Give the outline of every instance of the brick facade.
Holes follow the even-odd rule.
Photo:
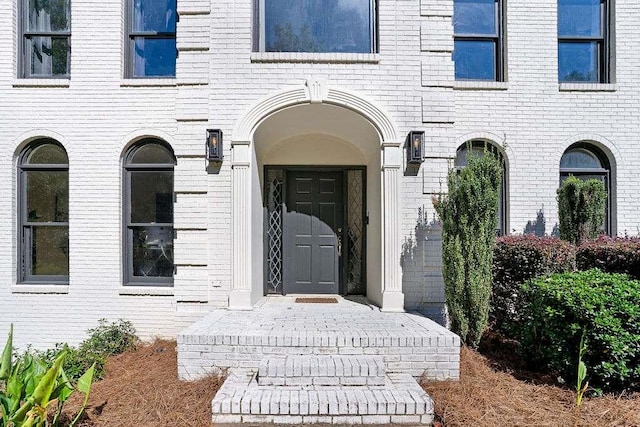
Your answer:
[[[359,94],[384,108],[403,136],[413,129],[426,131],[426,159],[419,169],[405,169],[401,183],[401,219],[403,286],[406,308],[423,310],[438,318],[442,312],[444,296],[440,265],[440,239],[431,198],[445,186],[446,172],[459,145],[471,138],[485,138],[505,147],[508,166],[508,230],[521,234],[542,210],[548,234],[557,222],[555,194],[560,156],[569,145],[580,140],[596,141],[612,159],[614,232],[638,234],[637,201],[632,192],[640,183],[632,162],[639,157],[634,141],[640,127],[637,107],[640,87],[635,81],[639,62],[634,50],[640,35],[636,26],[640,12],[632,0],[615,2],[614,83],[598,85],[557,84],[556,1],[508,2],[506,17],[506,83],[455,83],[451,61],[453,0],[378,0],[379,53],[368,55],[328,54],[272,54],[252,52],[252,2],[178,0],[177,78],[133,80],[123,78],[124,15],[122,2],[71,1],[71,78],[67,80],[16,79],[17,0],[0,1],[0,113],[0,199],[5,202],[0,214],[0,251],[0,332],[15,322],[17,345],[49,346],[57,341],[77,342],[101,318],[132,320],[143,337],[171,336],[215,307],[227,307],[231,281],[231,205],[232,187],[230,161],[225,160],[219,171],[207,171],[203,146],[206,128],[221,128],[229,137],[245,110],[271,93],[313,78]],[[175,283],[172,292],[131,290],[122,286],[122,154],[131,143],[147,135],[162,138],[172,146],[177,158],[175,173]],[[69,154],[70,216],[70,283],[64,294],[52,293],[50,287],[29,288],[16,284],[16,158],[27,142],[43,135],[58,140]],[[228,144],[224,159],[231,158]]]

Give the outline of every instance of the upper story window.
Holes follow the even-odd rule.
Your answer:
[[[503,81],[503,37],[502,0],[454,0],[454,13],[453,17],[454,29],[454,46],[453,59],[455,63],[455,80],[472,80]]]
[[[176,59],[177,55],[176,42],[176,0],[128,0],[127,38],[126,43],[127,59],[125,69],[126,77],[174,77],[176,72]]]
[[[255,32],[254,50],[264,52],[329,52],[352,53],[373,53],[376,49],[376,4],[374,0],[255,0],[256,27]]]
[[[172,285],[174,269],[173,256],[173,172],[176,161],[172,151],[164,142],[154,139],[147,139],[133,146],[127,153],[124,160],[125,184],[124,195],[125,235],[125,283],[131,285]]]
[[[499,190],[498,209],[498,222],[496,225],[496,235],[505,235],[507,232],[507,167],[504,157],[496,145],[484,140],[473,140],[465,143],[458,148],[456,153],[456,157],[454,161],[454,166],[458,171],[467,165],[469,155],[481,157],[487,153],[495,156],[500,160],[502,167],[502,179]]]
[[[21,36],[21,52],[19,77],[23,77],[50,78],[48,77],[64,78],[69,76],[70,64],[70,0],[22,0],[21,5],[21,22],[20,26]]]
[[[558,0],[558,77],[560,82],[581,82],[604,83],[609,82],[609,8],[607,0]]]
[[[18,247],[19,271],[18,280],[23,283],[68,283],[69,273],[69,208],[68,159],[65,149],[55,141],[50,139],[40,139],[32,143],[23,151],[19,160],[18,195],[19,204],[18,223],[20,232]]]

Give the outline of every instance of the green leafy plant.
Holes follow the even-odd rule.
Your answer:
[[[575,244],[579,244],[587,239],[595,238],[600,231],[605,217],[605,206],[607,195],[604,183],[596,179],[582,180],[570,175],[561,185],[557,192],[560,237]]]
[[[497,238],[494,249],[491,307],[489,321],[492,328],[506,336],[513,338],[512,332],[522,320],[522,303],[521,286],[529,280],[544,275],[555,273],[573,271],[575,267],[575,246],[565,241],[552,237],[539,237],[532,235],[516,235],[514,236],[505,236]]]
[[[585,393],[588,388],[588,381],[585,381],[587,376],[587,368],[583,360],[583,358],[586,352],[587,348],[585,337],[586,335],[586,330],[583,331],[580,343],[578,359],[577,377],[576,390],[576,407],[580,408],[582,401],[583,397]]]
[[[64,349],[57,355],[51,364],[46,364],[40,359],[34,358],[28,354],[21,358],[14,364],[12,358],[13,325],[11,325],[8,339],[4,349],[0,369],[1,376],[0,381],[4,382],[4,386],[0,388],[0,427],[40,427],[57,426],[65,403],[76,390],[70,382],[63,368],[67,353]],[[95,367],[93,365],[79,380],[77,390],[85,395],[84,403],[70,426],[74,426],[78,421],[87,404]],[[53,420],[49,421],[49,411],[54,411]]]
[[[568,381],[577,381],[575,365],[575,348],[580,348],[589,342],[589,352],[582,351],[580,356],[585,366],[589,366],[590,384],[605,391],[640,390],[640,303],[640,282],[629,279],[626,275],[606,273],[594,269],[589,271],[556,274],[535,279],[523,285],[523,320],[518,335],[523,355],[536,366],[542,365],[558,373]],[[581,347],[582,332],[585,338]]]
[[[443,272],[445,284],[445,293],[452,330],[459,335],[464,343],[476,348],[487,325],[492,282],[492,271],[495,231],[497,222],[499,190],[501,180],[502,168],[497,157],[489,153],[482,156],[473,155],[470,149],[467,166],[461,170],[450,169],[448,176],[448,194],[434,199],[434,205],[442,223],[443,253]]]
[[[35,358],[41,359],[46,363],[52,363],[60,352],[65,351],[67,355],[64,364],[64,369],[71,382],[75,383],[91,366],[95,365],[94,378],[99,379],[104,377],[104,367],[108,356],[117,355],[134,348],[138,342],[135,329],[131,322],[120,319],[109,323],[106,319],[100,319],[97,327],[87,330],[89,337],[76,348],[72,347],[65,343],[57,343],[54,348],[43,351],[29,349],[26,353]]]

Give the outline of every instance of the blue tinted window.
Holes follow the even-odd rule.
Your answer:
[[[267,51],[290,52],[335,52],[368,53],[373,51],[372,34],[372,4],[370,0],[264,0],[264,26],[262,35],[263,49]]]
[[[497,25],[497,2],[494,0],[456,0],[454,3],[454,31],[456,35],[467,34],[497,35],[498,30]]]
[[[170,76],[174,76],[176,68],[176,42],[175,38],[154,38],[136,37],[134,43],[134,60],[133,73],[134,77],[142,77],[147,76],[151,77]]]
[[[608,13],[606,0],[558,0],[558,77],[560,82],[604,82],[608,80],[607,41],[606,36],[607,30],[606,26]]]
[[[565,36],[574,37],[578,36],[599,37],[602,35],[602,19],[603,5],[600,0],[558,0],[558,35],[561,37]]]
[[[560,42],[558,48],[558,64],[559,80],[565,82],[598,82],[599,78],[600,50],[598,42]]]
[[[455,78],[458,80],[470,79],[475,80],[496,80],[496,49],[495,42],[489,41],[476,41],[456,40],[454,44],[454,52],[453,57],[455,64]]]
[[[454,14],[453,18],[454,32],[454,47],[453,58],[455,65],[455,80],[484,80],[497,81],[501,79],[501,32],[500,11],[501,3],[497,0],[454,0]]]
[[[131,7],[130,11],[129,52],[130,63],[128,74],[132,77],[175,77],[176,63],[176,0],[130,0]]]

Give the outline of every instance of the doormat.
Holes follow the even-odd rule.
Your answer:
[[[316,303],[327,304],[338,303],[337,299],[329,297],[330,298],[316,297],[299,297],[295,299],[295,303]]]

